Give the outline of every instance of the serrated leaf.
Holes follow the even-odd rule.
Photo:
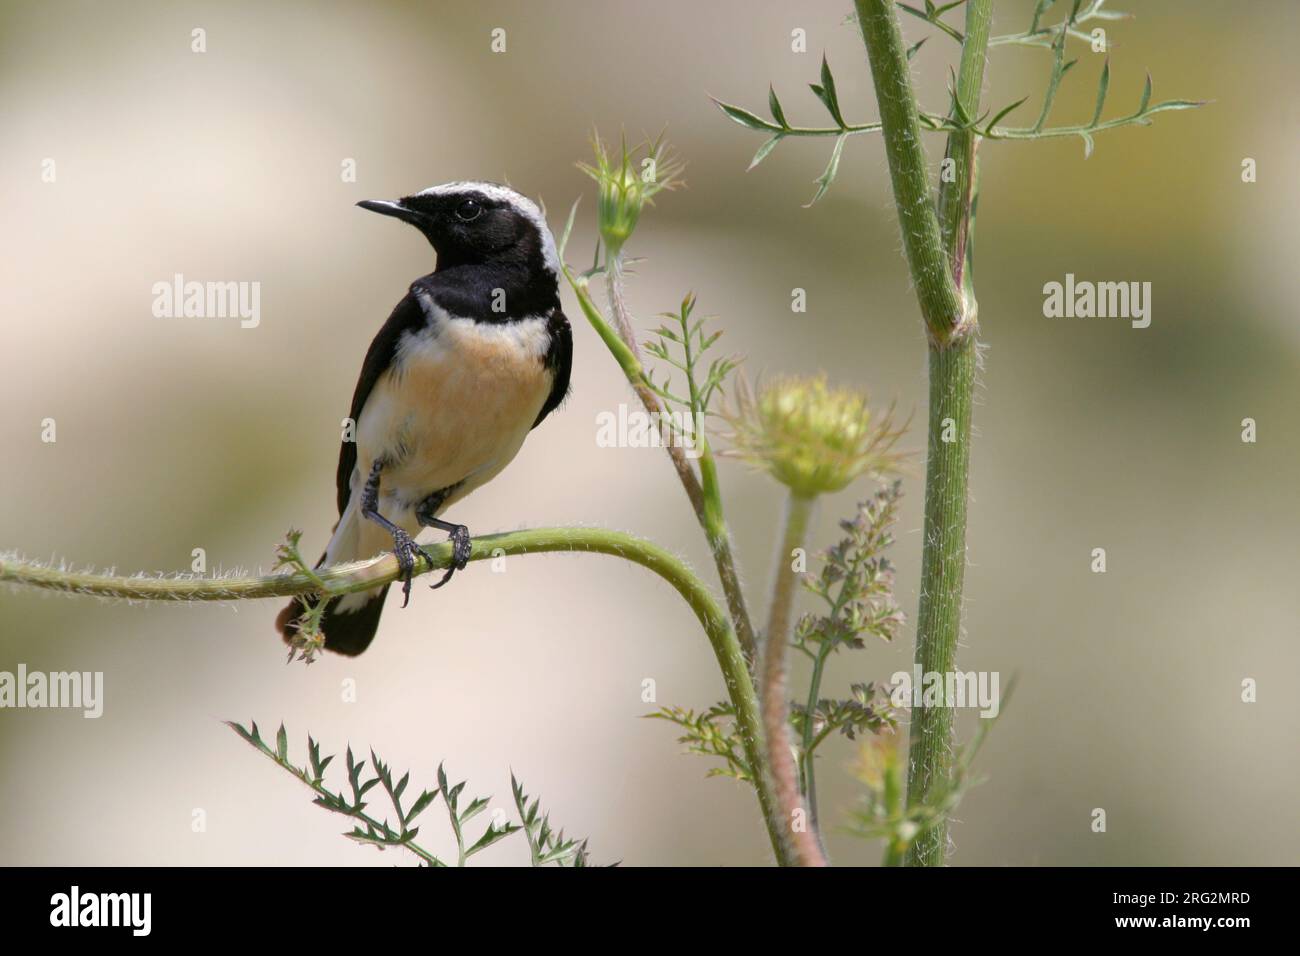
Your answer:
[[[460,822],[463,824],[479,814],[488,806],[489,801],[485,798],[476,798],[459,817]]]
[[[409,781],[409,771],[403,775],[393,792],[393,794],[395,799],[400,799]]]
[[[490,826],[486,832],[470,847],[466,851],[467,857],[487,848],[514,833],[519,831],[520,827],[514,824],[506,823],[503,828],[499,829],[494,825]]]
[[[427,808],[437,797],[440,791],[436,789],[432,791],[424,790],[411,807],[407,813],[404,822],[408,822],[414,819]]]

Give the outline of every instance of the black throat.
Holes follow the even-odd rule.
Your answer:
[[[436,270],[419,283],[440,307],[457,316],[490,323],[505,323],[533,316],[545,316],[560,306],[557,275],[548,268],[540,251],[513,249],[488,261],[458,261],[454,255],[439,254]]]

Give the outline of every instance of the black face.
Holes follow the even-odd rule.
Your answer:
[[[413,225],[422,232],[437,252],[439,269],[454,265],[518,261],[523,264],[540,251],[541,241],[534,223],[508,203],[471,189],[461,191],[408,196],[396,202],[367,200],[357,204],[363,208],[400,219]]]

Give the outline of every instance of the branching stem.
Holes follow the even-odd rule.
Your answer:
[[[971,415],[977,358],[977,310],[969,267],[969,240],[975,194],[977,130],[961,129],[950,131],[946,156],[954,161],[955,179],[944,183],[937,208],[931,204],[915,98],[893,0],[855,0],[879,102],[897,208],[917,297],[930,335],[928,440],[922,569],[915,658],[925,672],[949,673],[953,668],[961,615],[965,561]],[[927,805],[948,787],[953,768],[952,709],[942,705],[917,708],[912,717],[907,799],[910,806]],[[978,117],[991,14],[991,0],[969,0],[954,108],[969,117]],[[943,865],[948,847],[946,818],[917,838],[907,853],[911,865]]]

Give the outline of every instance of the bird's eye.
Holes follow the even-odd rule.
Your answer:
[[[481,215],[483,208],[477,201],[471,200],[466,200],[456,208],[455,213],[458,219],[465,222],[469,222],[476,219]]]

